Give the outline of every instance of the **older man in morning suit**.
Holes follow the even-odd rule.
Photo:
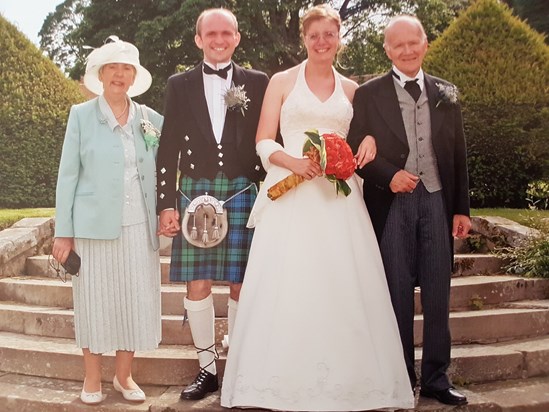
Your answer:
[[[228,9],[208,9],[197,18],[195,43],[203,51],[204,61],[188,72],[172,76],[167,83],[165,117],[157,160],[157,190],[161,232],[169,236],[174,236],[170,274],[171,281],[187,281],[187,295],[184,301],[194,343],[198,353],[200,372],[192,384],[182,391],[181,399],[196,400],[218,389],[216,364],[214,307],[211,291],[213,280],[230,282],[230,293],[228,314],[229,336],[233,325],[253,231],[245,227],[257,192],[256,184],[264,173],[255,150],[255,136],[264,94],[269,79],[264,73],[243,68],[232,62],[232,56],[241,39],[236,18]],[[203,248],[193,244],[181,236],[179,217],[191,200],[206,194],[225,202],[224,207],[228,212],[228,232],[225,239],[215,247]],[[232,106],[224,98],[227,90],[241,87],[240,98]],[[177,186],[178,170],[181,174]]]
[[[385,30],[384,50],[394,66],[390,72],[361,86],[354,96],[354,115],[349,134],[349,141],[355,152],[364,135],[372,135],[376,139],[377,153],[376,159],[357,172],[364,178],[364,197],[379,241],[392,301],[399,327],[409,375],[412,387],[416,387],[417,379],[414,367],[414,287],[420,286],[424,320],[420,394],[447,404],[460,405],[468,403],[466,397],[454,389],[446,373],[450,362],[451,340],[449,326],[449,300],[453,253],[453,237],[466,237],[470,227],[466,150],[460,106],[455,98],[455,88],[446,81],[424,73],[421,67],[427,48],[427,39],[420,21],[413,16],[397,16],[390,21]]]

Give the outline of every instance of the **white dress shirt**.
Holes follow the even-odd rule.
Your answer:
[[[225,93],[229,88],[232,82],[232,66],[227,73],[227,78],[224,79],[214,74],[207,74],[203,73],[204,89],[210,118],[214,135],[217,143],[220,143],[222,136],[226,114],[226,105],[223,97]],[[229,61],[215,65],[205,62],[203,62],[215,70],[221,69],[232,63]]]

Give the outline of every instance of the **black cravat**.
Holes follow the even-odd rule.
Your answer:
[[[216,75],[224,79],[227,79],[227,74],[230,68],[231,68],[231,64],[230,64],[223,68],[218,70],[216,70],[212,68],[208,65],[207,64],[203,64],[203,70],[205,74],[214,75]]]
[[[421,90],[419,85],[417,84],[418,79],[413,79],[415,80],[406,81],[404,87],[405,90],[411,95],[413,99],[417,102],[421,94]]]

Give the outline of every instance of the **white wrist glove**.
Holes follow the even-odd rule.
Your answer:
[[[268,171],[271,166],[270,160],[269,159],[272,154],[278,151],[284,151],[284,148],[278,143],[275,140],[268,138],[259,141],[256,145],[256,151],[261,160],[264,170]]]

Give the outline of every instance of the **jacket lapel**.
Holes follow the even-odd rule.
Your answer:
[[[438,99],[438,89],[435,81],[432,76],[425,74],[425,84],[429,101],[430,112],[431,122],[431,135],[434,140],[443,122],[444,115],[442,110],[436,107]]]
[[[132,130],[133,130],[136,153],[137,157],[144,154],[147,150],[143,134],[143,131],[141,127],[141,121],[144,117],[141,105],[136,103],[132,101],[132,105],[134,106],[135,111],[135,115],[132,124]],[[139,167],[139,161],[138,164]]]
[[[209,142],[215,142],[215,138],[210,118],[205,95],[202,68],[202,63],[201,63],[190,71],[188,76],[186,77],[187,95],[195,119],[200,130],[200,134],[206,138]]]
[[[244,116],[238,111],[233,111],[227,110],[227,116],[235,116],[236,126],[236,141],[238,147],[241,142],[244,135]],[[233,73],[232,82],[235,86],[246,85],[246,73],[241,67],[234,63],[233,64]],[[244,88],[246,91],[246,86]]]
[[[380,99],[376,99],[376,104],[378,107],[379,111],[385,122],[397,137],[408,146],[407,137],[399,104],[391,72],[389,72],[380,79],[381,82],[378,95]]]

